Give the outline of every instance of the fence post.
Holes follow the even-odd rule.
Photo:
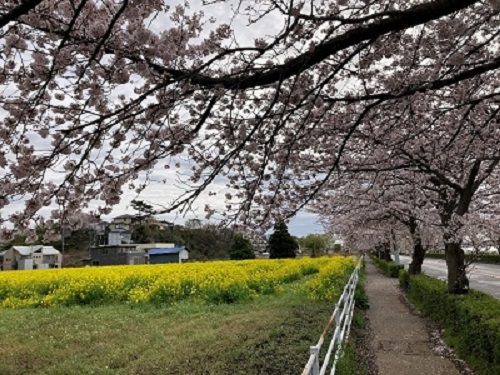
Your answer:
[[[320,371],[319,362],[319,348],[316,346],[311,346],[310,349],[310,354],[313,355],[314,355],[314,360],[312,368],[312,372],[311,375],[319,375]]]
[[[341,306],[343,306],[343,301],[340,301],[338,308],[335,312],[335,326],[339,326],[341,322]]]
[[[328,333],[331,329],[331,320],[325,329],[318,342],[315,346],[310,346],[310,356],[306,366],[303,371],[303,375],[316,375],[325,374],[332,354],[335,355],[331,369],[331,375],[335,374],[336,364],[341,355],[343,341],[348,339],[349,332],[354,306],[354,296],[356,287],[359,280],[359,271],[364,257],[361,257],[358,262],[343,290],[342,294],[335,306],[333,316],[329,319],[334,319],[333,331],[333,335],[331,340],[322,365],[320,369],[320,349]]]

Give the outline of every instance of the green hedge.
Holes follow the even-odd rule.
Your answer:
[[[470,254],[466,254],[465,257],[468,262],[480,263],[495,264],[500,264],[500,255],[490,254],[474,255]],[[445,259],[445,255],[442,253],[427,253],[425,256],[426,258]]]
[[[409,288],[410,280],[410,276],[409,272],[403,269],[402,268],[399,272],[399,281],[401,288],[405,291],[407,291]]]
[[[359,275],[358,283],[356,287],[354,296],[355,302],[355,307],[361,310],[365,310],[369,308],[369,304],[365,289],[366,278],[365,269],[365,263],[363,259],[361,269]]]
[[[399,271],[404,268],[403,267],[402,265],[397,265],[392,261],[387,261],[374,257],[372,257],[372,259],[375,264],[385,275],[390,277],[397,278],[399,274]]]
[[[464,359],[473,367],[477,374],[484,375],[500,374],[500,301],[492,297],[476,291],[472,291],[467,295],[453,295],[448,293],[446,283],[424,275],[410,276],[403,269],[400,273],[400,283],[406,289],[409,300],[424,313],[442,325],[445,330],[445,341],[458,352],[460,356]]]

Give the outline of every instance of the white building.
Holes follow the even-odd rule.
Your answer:
[[[108,236],[108,245],[116,245],[127,244],[131,244],[131,232],[127,229],[113,229],[109,231]]]
[[[3,252],[1,258],[0,269],[5,270],[25,270],[38,269],[61,268],[62,264],[62,255],[58,250],[51,246],[34,245],[32,246],[15,246]]]

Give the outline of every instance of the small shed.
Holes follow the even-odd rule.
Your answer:
[[[189,253],[187,249],[183,246],[178,246],[170,248],[154,248],[147,251],[149,258],[149,264],[174,263],[181,263],[189,258]]]
[[[120,245],[109,245],[93,247],[90,248],[90,260],[87,264],[95,266],[128,264],[126,265],[145,264],[146,262],[146,255],[144,251],[137,249],[136,245],[130,244],[124,244]]]

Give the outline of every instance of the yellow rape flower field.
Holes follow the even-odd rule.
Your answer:
[[[332,312],[333,307],[356,263],[356,257],[334,257],[275,260],[223,261],[160,265],[102,267],[73,269],[0,272],[0,348],[2,352],[0,375],[91,374],[119,375],[142,374],[236,375],[279,374],[299,374],[309,356],[309,346],[316,342]]]
[[[0,308],[18,308],[120,303],[139,304],[147,303],[162,304],[170,304],[184,300],[212,303],[230,303],[280,291],[284,285],[310,276],[301,288],[305,288],[311,298],[332,300],[341,291],[346,279],[355,266],[355,259],[350,257],[323,257],[280,260],[221,261],[178,264],[130,266],[110,266],[106,267],[24,271],[6,271],[0,273]]]

